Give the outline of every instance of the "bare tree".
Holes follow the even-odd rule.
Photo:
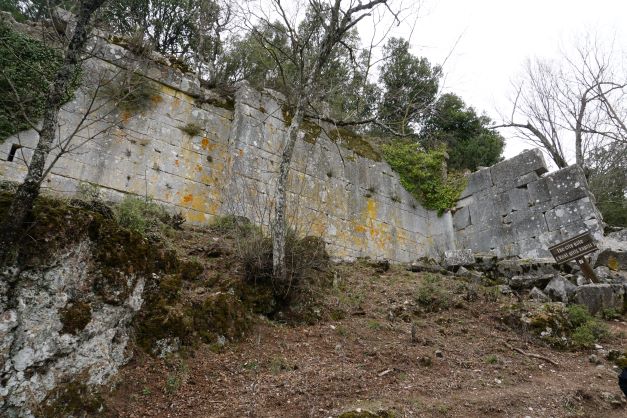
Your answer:
[[[516,94],[512,104],[511,115],[495,128],[506,127],[516,129],[520,138],[545,150],[558,167],[562,168],[568,165],[569,157],[568,153],[574,151],[576,164],[585,167],[587,157],[592,150],[614,141],[627,141],[627,131],[624,120],[627,115],[627,76],[618,70],[611,48],[605,48],[595,39],[589,37],[579,43],[571,54],[562,53],[561,60],[553,61],[538,59],[530,60],[526,63],[523,79],[515,85]]]
[[[288,103],[291,119],[285,133],[285,137],[276,186],[273,220],[271,227],[273,244],[273,272],[275,277],[283,278],[285,274],[286,206],[287,187],[294,147],[300,134],[299,128],[308,112],[317,113],[316,103],[322,103],[326,92],[321,88],[325,83],[320,77],[333,59],[333,55],[338,49],[347,47],[346,38],[358,23],[378,9],[383,8],[392,13],[388,0],[372,0],[364,2],[357,0],[310,0],[307,4],[307,24],[303,25],[287,8],[281,0],[271,0],[272,11],[268,13],[247,9],[249,28],[272,57],[285,87],[289,90]],[[285,46],[278,43],[276,39],[256,26],[259,22],[272,29],[275,34],[279,33],[281,38],[288,40]]]
[[[10,261],[8,259],[19,237],[19,233],[28,215],[31,211],[35,200],[39,194],[41,185],[46,175],[46,162],[57,134],[59,114],[69,87],[77,70],[82,65],[82,57],[87,43],[91,18],[94,13],[101,7],[105,0],[82,0],[79,6],[75,24],[71,38],[65,50],[64,59],[48,92],[41,127],[38,131],[39,139],[30,163],[23,183],[19,186],[7,215],[0,226],[0,264],[4,264]]]

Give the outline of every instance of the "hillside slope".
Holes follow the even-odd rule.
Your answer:
[[[399,266],[362,262],[336,266],[332,286],[321,289],[308,321],[295,322],[278,314],[273,322],[260,316],[241,341],[219,345],[203,345],[188,354],[154,358],[135,348],[135,357],[116,379],[117,388],[105,397],[106,415],[124,417],[225,417],[244,416],[277,417],[381,416],[470,417],[477,416],[562,417],[566,416],[623,417],[626,412],[625,401],[617,385],[617,368],[602,355],[612,349],[620,350],[627,346],[627,324],[623,319],[606,322],[612,335],[601,342],[602,349],[559,351],[553,349],[524,329],[507,326],[505,319],[520,302],[516,295],[501,295],[496,288],[473,285],[453,276],[409,272]],[[235,276],[241,273],[222,256],[200,258],[205,265],[204,275]],[[187,231],[181,243],[181,251],[196,252],[200,242],[214,242],[201,231]],[[521,306],[531,309],[531,302],[524,302]]]

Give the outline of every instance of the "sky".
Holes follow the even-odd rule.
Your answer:
[[[510,97],[512,90],[511,83],[520,73],[527,58],[536,56],[553,57],[570,44],[575,37],[587,31],[605,37],[614,37],[617,49],[627,50],[627,0],[423,0],[412,33],[408,23],[400,26],[394,35],[411,36],[412,51],[415,55],[427,57],[432,63],[441,63],[449,56],[444,68],[446,76],[444,90],[457,93],[470,105],[499,121],[499,111],[508,115],[511,111]],[[505,129],[501,132],[507,140],[504,156],[509,158],[532,146],[513,137],[513,131]]]

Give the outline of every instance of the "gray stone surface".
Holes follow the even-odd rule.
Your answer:
[[[577,286],[573,285],[570,281],[559,275],[558,275],[552,279],[544,289],[544,293],[549,296],[552,300],[567,303],[572,299],[575,293]]]
[[[472,173],[468,177],[468,183],[465,189],[459,197],[462,198],[472,195],[492,187],[493,185],[491,176],[491,172],[490,168],[485,168]]]
[[[548,302],[551,300],[550,299],[546,294],[536,287],[533,287],[528,296],[531,300],[542,303]]]
[[[621,285],[603,284],[590,284],[577,287],[575,298],[576,303],[585,305],[593,315],[606,309],[614,309],[619,312],[623,312],[625,307],[625,287]]]
[[[468,249],[462,250],[451,250],[445,251],[443,259],[442,264],[445,268],[463,266],[468,266],[474,264],[475,260],[472,250]]]

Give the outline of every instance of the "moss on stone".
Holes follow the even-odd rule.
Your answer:
[[[362,136],[345,128],[338,128],[330,131],[329,136],[332,141],[339,143],[346,148],[354,152],[361,157],[376,161],[382,161],[381,156],[367,140]]]
[[[315,144],[321,133],[322,129],[319,125],[311,121],[307,120],[303,120],[301,124],[300,128],[304,133],[304,141],[313,144]]]
[[[44,418],[51,418],[75,416],[101,416],[106,415],[106,406],[100,394],[87,386],[83,381],[87,379],[86,376],[79,376],[71,382],[60,385],[48,395],[39,408],[37,416]]]
[[[91,307],[89,303],[78,301],[67,306],[59,311],[61,322],[63,326],[61,332],[75,335],[84,329],[91,320]]]

